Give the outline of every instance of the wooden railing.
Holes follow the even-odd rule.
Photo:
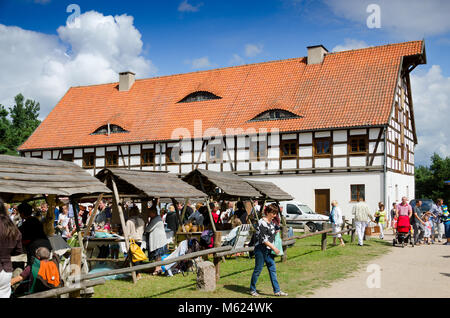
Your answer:
[[[220,279],[220,261],[225,256],[234,254],[254,251],[255,246],[234,249],[230,246],[221,246],[186,254],[181,256],[150,263],[129,267],[104,271],[96,273],[83,275],[76,277],[71,277],[76,279],[80,282],[79,286],[69,287],[64,287],[51,290],[22,297],[23,298],[39,298],[56,297],[65,294],[70,293],[71,297],[79,297],[79,291],[89,287],[105,283],[104,277],[112,275],[124,274],[153,268],[174,263],[185,260],[193,260],[199,257],[212,255],[214,259],[214,264],[216,267],[216,279]],[[355,228],[354,222],[350,228],[349,224],[346,229],[334,234],[331,228],[320,231],[308,233],[301,235],[287,238],[282,241],[283,247],[292,246],[299,240],[314,236],[321,235],[321,250],[325,251],[327,247],[327,236],[347,233],[351,231],[351,241],[354,242]],[[217,243],[222,240],[216,238]]]

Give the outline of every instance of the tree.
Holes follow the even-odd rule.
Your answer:
[[[11,123],[8,119],[8,112],[4,107],[3,105],[0,105],[0,154],[10,154],[10,150],[7,146],[8,140],[7,142],[9,132],[11,127]]]
[[[450,157],[442,158],[437,154],[435,152],[431,158],[431,163],[430,167],[421,166],[417,167],[415,171],[416,193],[416,198],[432,198],[435,202],[437,198],[443,198],[446,203],[450,203],[450,186],[445,184],[445,181],[450,180]]]
[[[15,98],[15,104],[9,108],[9,113],[3,105],[0,105],[0,154],[18,155],[17,150],[16,150],[34,131],[39,126],[40,122],[38,118],[40,109],[40,105],[38,102],[24,98],[23,94],[18,94]],[[8,117],[9,114],[10,120]]]

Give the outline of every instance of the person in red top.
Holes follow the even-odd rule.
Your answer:
[[[408,216],[410,219],[412,215],[412,208],[408,201],[407,197],[402,197],[402,202],[399,204],[397,204],[396,216],[397,220],[399,216]]]
[[[209,204],[211,211],[212,216],[214,220],[214,223],[217,224],[219,220],[219,216],[217,212],[218,211],[218,207],[214,202],[210,202]]]

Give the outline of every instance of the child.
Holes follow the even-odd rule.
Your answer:
[[[424,218],[424,242],[429,245],[430,245],[430,243],[429,239],[431,235],[431,232],[432,226],[428,215],[424,215],[423,220]]]
[[[384,239],[384,231],[383,231],[386,226],[386,213],[384,205],[385,204],[379,203],[379,209],[375,214],[375,218],[377,221],[378,225],[380,229],[380,239]]]
[[[59,287],[61,283],[60,278],[58,267],[58,259],[54,262],[50,260],[51,256],[51,252],[45,247],[41,247],[36,250],[35,255],[35,259],[32,264],[28,265],[20,275],[10,280],[11,287],[12,286],[24,280],[29,280],[27,287],[30,293],[41,291],[51,288]],[[39,281],[39,286],[36,285],[36,281]]]

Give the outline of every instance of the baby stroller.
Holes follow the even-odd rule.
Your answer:
[[[409,243],[411,243],[412,247],[414,247],[414,240],[412,237],[410,221],[408,216],[398,216],[396,235],[394,239],[393,240],[393,246],[396,246],[396,244],[401,244],[403,248],[404,247]]]

